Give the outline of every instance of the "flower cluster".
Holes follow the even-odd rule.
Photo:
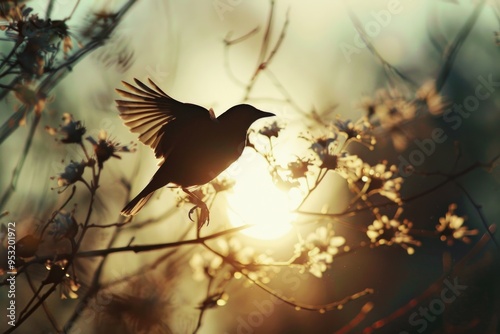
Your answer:
[[[82,176],[84,172],[85,168],[88,164],[83,161],[79,163],[72,161],[65,167],[64,172],[60,173],[57,179],[57,183],[59,188],[63,188],[59,192],[66,190],[69,186],[79,181],[83,180]],[[50,179],[54,179],[53,177]]]
[[[71,114],[65,113],[63,116],[63,122],[58,129],[47,126],[46,130],[51,135],[59,134],[63,136],[58,140],[65,144],[78,144],[83,150],[86,159],[79,162],[72,161],[65,167],[63,172],[57,177],[58,188],[62,188],[61,193],[71,185],[79,181],[86,183],[83,177],[86,168],[90,167],[93,171],[96,161],[100,171],[104,168],[104,163],[112,157],[122,159],[117,153],[122,152],[134,152],[135,148],[129,148],[128,146],[122,145],[109,138],[106,132],[101,130],[96,141],[92,136],[86,137],[87,141],[91,143],[93,148],[93,155],[89,155],[82,138],[86,131],[81,121],[75,120]]]
[[[334,138],[325,136],[313,139],[310,148],[315,154],[320,168],[323,168],[328,170],[332,170],[336,172],[347,180],[354,180],[358,178],[363,161],[358,156],[350,154],[342,150],[342,147],[337,139],[335,134]]]
[[[460,217],[454,214],[457,207],[457,204],[450,204],[448,211],[445,216],[439,218],[439,224],[435,227],[438,233],[441,241],[446,242],[448,246],[452,246],[455,240],[460,240],[466,243],[470,242],[469,236],[477,235],[479,230],[473,229],[471,230],[464,226],[465,219],[464,217]]]
[[[410,234],[411,230],[413,224],[406,219],[402,221],[399,219],[399,215],[403,212],[399,209],[391,220],[385,215],[380,216],[377,212],[378,218],[374,220],[372,224],[368,226],[368,229],[366,233],[372,244],[375,246],[385,245],[389,246],[396,244],[406,250],[409,255],[413,254],[415,250],[412,246],[419,246],[421,245],[420,241],[415,240]]]
[[[63,239],[74,240],[74,239],[78,232],[79,228],[78,224],[74,216],[73,212],[60,211],[56,216],[52,222],[51,227],[47,234],[51,235],[56,241]]]
[[[384,161],[374,166],[365,163],[361,169],[360,177],[355,184],[351,184],[351,190],[358,192],[364,197],[373,195],[374,194],[379,194],[401,205],[401,198],[400,191],[403,181],[403,177],[396,176],[397,172],[397,167],[394,165],[388,166],[386,161]],[[361,190],[357,187],[354,186],[359,183],[361,186]]]
[[[270,174],[275,185],[278,188],[285,191],[288,191],[293,188],[300,186],[299,179],[306,179],[309,172],[309,169],[312,165],[311,160],[298,158],[297,159],[288,163],[286,167],[279,165],[272,165],[270,169]]]
[[[80,287],[80,285],[76,277],[70,275],[66,267],[69,260],[63,259],[54,262],[48,259],[45,264],[46,269],[49,271],[48,275],[44,281],[45,285],[46,284],[58,283],[60,287],[60,295],[61,299],[77,299],[78,295],[77,293]]]
[[[365,110],[370,123],[375,126],[379,126],[390,135],[394,146],[399,151],[404,150],[408,144],[408,138],[400,127],[409,121],[415,118],[417,109],[416,104],[412,101],[407,99],[397,90],[379,90],[374,98],[365,98],[361,105]]]
[[[106,131],[101,130],[98,136],[97,142],[93,137],[89,136],[86,139],[93,145],[94,151],[97,161],[99,168],[102,169],[104,162],[113,157],[118,159],[122,158],[116,153],[123,152],[133,152],[136,150],[120,144],[109,137]]]
[[[63,143],[68,144],[73,143],[82,144],[82,138],[86,131],[86,128],[83,126],[81,121],[75,121],[72,115],[68,113],[64,113],[62,119],[64,123],[59,126],[59,130],[52,127],[47,126],[46,129],[50,135],[61,134],[63,137],[59,139]]]
[[[12,67],[17,66],[26,79],[37,78],[50,71],[61,45],[64,53],[68,53],[72,48],[72,41],[68,32],[68,27],[64,20],[53,20],[40,18],[37,14],[32,14],[33,9],[23,4],[5,4],[0,9],[0,19],[6,20],[0,26],[0,30],[5,31],[6,36],[16,43],[17,52],[15,54],[15,60],[8,61]]]
[[[272,152],[273,141],[272,138],[278,138],[278,137],[283,127],[276,121],[264,126],[258,130],[251,129],[247,134],[246,146],[254,149],[268,159],[273,159]],[[270,152],[264,153],[261,151],[264,146],[266,149],[272,151]],[[256,136],[252,135],[256,134]]]
[[[277,138],[278,137],[280,132],[283,128],[279,125],[277,121],[275,121],[269,125],[265,126],[259,130],[259,134],[260,134],[270,139],[273,137]]]
[[[443,114],[442,113],[448,104],[442,96],[438,93],[436,88],[435,81],[428,81],[419,88],[416,93],[417,103],[420,102],[425,105],[430,114],[435,115]]]
[[[402,121],[412,119],[415,115],[416,111],[416,107],[413,102],[405,97],[399,90],[395,89],[385,90],[387,89],[379,89],[376,93],[374,98],[365,98],[361,106],[366,110],[368,118],[371,120],[375,116],[384,128],[389,128],[394,125],[398,124]]]
[[[311,165],[310,160],[306,160],[297,158],[297,160],[288,163],[287,168],[290,172],[290,177],[293,179],[297,179],[305,177],[309,170],[309,166]]]
[[[346,136],[347,141],[355,141],[367,146],[371,149],[374,147],[372,146],[376,144],[376,140],[371,132],[372,126],[368,121],[366,117],[361,117],[358,121],[354,122],[350,120],[344,120],[338,119],[334,122],[334,126],[338,131]]]
[[[438,91],[433,80],[425,83],[415,92],[414,96],[406,96],[396,89],[385,90],[385,89],[380,90],[376,93],[374,98],[366,98],[362,101],[361,106],[365,111],[370,124],[374,127],[380,126],[383,130],[383,136],[388,134],[392,140],[394,148],[398,151],[403,151],[408,145],[414,134],[408,131],[404,126],[424,111],[428,112],[432,115],[438,115],[442,113],[448,104]]]
[[[308,235],[306,239],[301,241],[295,245],[295,254],[292,264],[301,265],[303,270],[306,269],[313,275],[320,278],[333,261],[333,257],[338,253],[338,248],[345,244],[345,238],[338,236],[336,236],[330,223],[326,226],[322,226],[318,228],[312,233]]]

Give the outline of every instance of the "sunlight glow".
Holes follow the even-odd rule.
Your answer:
[[[288,194],[275,186],[267,170],[267,166],[255,152],[251,152],[244,155],[247,159],[237,166],[238,173],[231,173],[231,167],[229,171],[236,181],[233,191],[227,194],[228,210],[227,212],[232,225],[236,227],[248,224],[256,225],[242,231],[243,234],[262,240],[270,240],[279,238],[291,231],[294,214],[290,211],[292,200],[298,195],[293,192]],[[252,159],[252,154],[255,155]]]

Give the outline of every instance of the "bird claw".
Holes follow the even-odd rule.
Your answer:
[[[208,226],[210,222],[210,216],[209,218],[210,213],[207,206],[205,205],[201,207],[200,206],[201,211],[198,223],[198,230],[200,230],[206,222],[207,226]]]
[[[192,208],[190,210],[188,214],[188,217],[193,223],[194,221],[191,216],[195,212],[197,208],[200,208],[201,212],[198,221],[198,230],[200,230],[206,222],[208,227],[210,220],[210,216],[209,218],[210,213],[208,208],[205,203],[201,202],[200,205],[196,205]]]
[[[188,215],[188,217],[193,223],[194,221],[191,216],[193,213],[198,207],[199,206],[194,205],[196,206],[194,206],[189,210]]]

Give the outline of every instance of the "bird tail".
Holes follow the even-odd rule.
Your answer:
[[[133,216],[137,214],[148,201],[154,193],[154,191],[150,191],[147,187],[143,190],[131,201],[122,209],[121,214],[124,216]]]

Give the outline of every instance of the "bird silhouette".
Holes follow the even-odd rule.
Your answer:
[[[149,78],[149,86],[134,78],[136,86],[122,81],[128,91],[117,89],[118,93],[127,100],[117,100],[117,106],[124,124],[134,133],[139,133],[139,140],[153,149],[156,157],[161,159],[159,168],[145,188],[122,209],[121,215],[127,216],[136,215],[152,196],[154,191],[169,184],[180,187],[189,197],[195,205],[189,215],[198,207],[201,209],[198,228],[202,227],[205,222],[209,222],[209,210],[205,203],[187,188],[205,184],[212,180],[239,158],[246,144],[248,130],[252,123],[261,118],[275,116],[271,113],[259,110],[249,104],[240,104],[229,109],[216,118],[213,111],[194,104],[179,102],[165,93]]]

